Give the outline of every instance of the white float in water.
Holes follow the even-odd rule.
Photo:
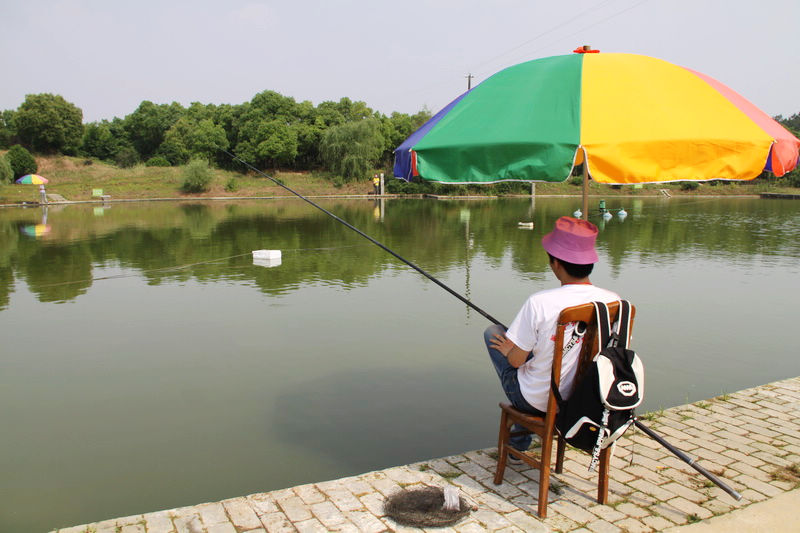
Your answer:
[[[612,218],[612,214],[608,211],[605,211],[603,214],[603,218],[606,220],[610,220]]]
[[[518,222],[518,227],[521,229],[533,229],[534,227],[534,223],[532,222]]]
[[[580,218],[582,215],[582,211],[579,209],[573,213],[573,217],[576,218]]]
[[[256,250],[252,251],[253,259],[276,259],[281,260],[281,250]]]
[[[621,208],[617,213],[619,218],[624,219],[627,215],[627,213],[624,208]]]
[[[254,265],[266,267],[271,267],[280,266],[282,262],[281,250],[256,250],[252,252]]]

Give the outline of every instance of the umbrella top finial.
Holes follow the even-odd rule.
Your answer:
[[[573,53],[598,53],[601,51],[599,50],[593,50],[591,46],[589,45],[582,45],[584,46],[580,46],[574,50],[573,49]]]

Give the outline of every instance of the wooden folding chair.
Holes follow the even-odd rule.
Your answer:
[[[501,417],[498,441],[498,458],[494,483],[498,485],[502,483],[508,452],[539,471],[538,514],[540,518],[546,518],[550,477],[550,471],[552,448],[557,410],[556,398],[551,390],[548,400],[546,414],[543,418],[522,412],[505,402],[501,403]],[[563,309],[557,323],[552,369],[552,377],[557,386],[560,382],[565,328],[573,322],[583,322],[588,325],[584,336],[574,383],[577,384],[598,348],[597,326],[594,306],[590,303]],[[541,438],[541,451],[539,459],[529,452],[521,452],[510,446],[511,426],[517,424]],[[608,493],[608,473],[611,454],[611,446],[601,451],[600,457],[597,500],[601,504],[607,503]],[[558,436],[555,472],[562,473],[565,448],[566,444],[562,437]],[[616,321],[619,311],[619,301],[608,304],[609,314],[612,324]],[[631,305],[631,332],[635,315],[635,306]]]

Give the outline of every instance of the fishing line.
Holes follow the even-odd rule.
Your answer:
[[[258,174],[267,178],[284,189],[318,209],[381,248],[417,271],[438,285],[489,320],[493,323],[505,327],[502,323],[436,278],[415,264],[401,256],[383,244],[349,223],[297,192],[282,183],[278,180],[261,171],[246,161],[224,149],[219,149],[234,160],[239,162]]]
[[[252,255],[252,252],[241,254],[181,265],[151,269],[139,270],[134,273],[128,273],[78,280],[74,280],[42,285],[37,285],[37,287],[45,288],[82,283],[89,283],[106,280],[115,279],[120,279],[132,277],[138,277],[143,274],[158,272],[167,272],[180,270],[196,266],[215,263],[228,260]],[[345,246],[308,248],[301,248],[282,250],[282,252],[286,253],[306,251],[330,251],[361,246],[363,245],[349,245]]]
[[[267,178],[291,193],[310,204],[383,249],[419,272],[494,323],[506,327],[477,306],[413,263],[407,260],[384,245],[357,228],[310,200],[233,154],[225,150],[221,150],[235,160],[240,162],[250,169]],[[635,418],[634,421],[635,425],[648,435],[696,470],[720,487],[737,500],[741,499],[741,495],[696,463],[696,459],[691,458],[667,442],[664,438],[645,426]]]

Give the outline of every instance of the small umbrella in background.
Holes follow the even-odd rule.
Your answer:
[[[21,184],[30,184],[39,185],[40,199],[40,203],[46,205],[47,201],[46,193],[44,185],[50,181],[45,178],[37,174],[28,174],[16,180],[16,183]]]
[[[396,149],[394,176],[408,180],[414,176],[440,183],[492,183],[504,181],[561,182],[568,178],[576,164],[584,163],[584,218],[587,213],[588,177],[600,183],[619,184],[656,183],[677,181],[752,180],[765,170],[781,176],[797,166],[800,140],[758,108],[726,86],[703,74],[648,56],[619,53],[586,53],[586,46],[573,54],[532,60],[504,69],[452,101]]]
[[[37,174],[27,174],[16,180],[16,183],[21,184],[31,184],[38,185],[45,184],[49,183],[49,180]]]

